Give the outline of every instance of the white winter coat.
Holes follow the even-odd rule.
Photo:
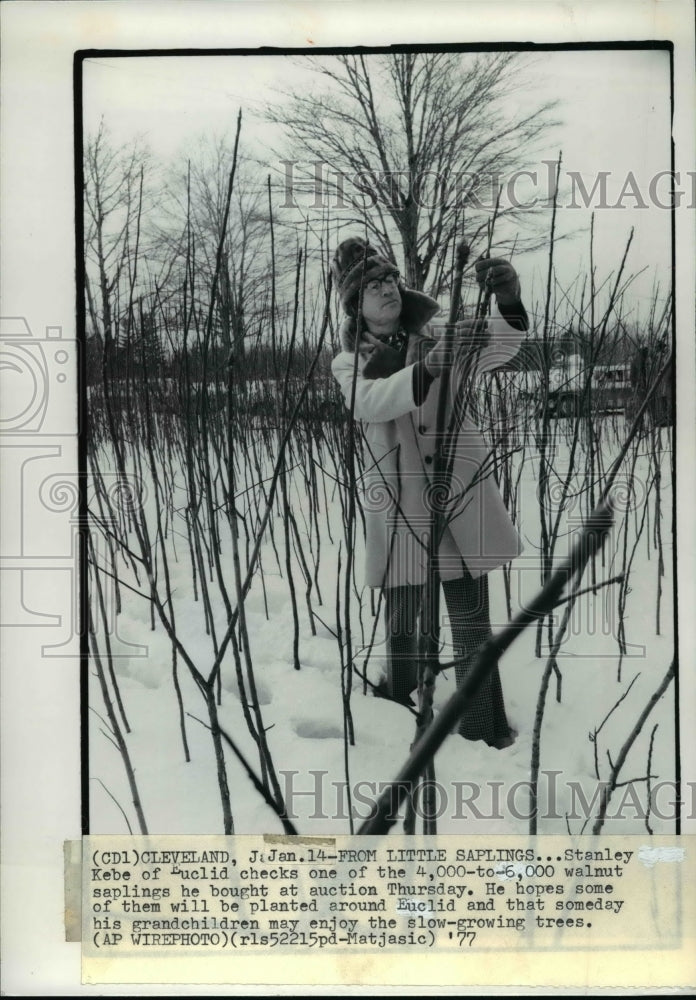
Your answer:
[[[424,403],[416,407],[413,394],[413,365],[422,352],[429,328],[424,326],[423,331],[410,333],[405,368],[384,378],[367,379],[361,374],[368,358],[359,353],[353,417],[360,421],[364,435],[365,471],[363,486],[363,505],[366,521],[366,586],[375,587],[425,583],[427,571],[427,553],[431,516],[427,493],[433,470],[436,419],[440,379],[434,379]],[[521,552],[523,546],[504,504],[495,479],[491,451],[486,445],[482,435],[470,419],[465,418],[458,434],[450,491],[455,498],[439,549],[439,567],[442,580],[462,577],[462,562],[475,578],[511,560]],[[489,343],[480,351],[476,372],[497,368],[516,354],[524,334],[510,326],[495,309],[489,323]],[[343,351],[333,359],[332,370],[350,407],[354,366],[354,353]]]

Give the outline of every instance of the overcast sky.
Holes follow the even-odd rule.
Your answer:
[[[636,230],[627,266],[629,273],[647,269],[632,288],[632,304],[646,309],[655,281],[667,287],[671,260],[670,213],[652,202],[649,179],[670,168],[670,119],[669,56],[664,50],[611,50],[603,51],[552,51],[535,54],[535,65],[525,72],[519,91],[510,101],[510,110],[523,111],[550,97],[559,100],[556,116],[562,123],[547,134],[546,145],[535,154],[539,178],[537,186],[520,183],[516,189],[520,200],[547,194],[548,167],[541,161],[563,154],[561,205],[556,226],[560,235],[589,229],[590,210],[570,207],[570,171],[580,176],[589,191],[602,170],[606,172],[607,203],[614,206],[623,189],[622,208],[600,208],[595,197],[595,261],[601,278],[618,266],[631,226]],[[316,86],[314,74],[299,68],[290,56],[236,56],[95,58],[84,62],[84,132],[94,131],[103,115],[116,143],[126,143],[139,134],[146,139],[156,159],[164,163],[195,148],[200,136],[233,132],[238,108],[244,109],[244,141],[260,153],[280,145],[279,132],[255,116],[284,89]],[[588,265],[588,236],[580,234],[557,248],[557,271],[560,281],[569,285]],[[515,261],[527,289],[539,295],[545,282],[546,252],[540,251]],[[635,178],[640,197],[648,207],[640,207],[625,185],[630,171]],[[664,179],[657,188],[658,198],[667,201],[667,183]]]

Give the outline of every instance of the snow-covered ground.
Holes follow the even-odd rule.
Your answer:
[[[273,759],[298,833],[350,833],[346,787],[350,786],[356,829],[382,783],[394,778],[409,753],[416,722],[404,707],[363,693],[361,678],[354,676],[351,704],[356,740],[345,755],[339,650],[335,636],[337,551],[342,534],[340,504],[327,477],[329,508],[322,513],[319,576],[323,605],[312,595],[313,608],[323,621],[312,636],[301,585],[298,589],[301,670],[292,668],[293,618],[284,567],[281,520],[274,522],[280,567],[268,538],[262,548],[261,567],[245,603],[255,677]],[[585,823],[582,800],[598,795],[592,734],[620,697],[626,696],[597,737],[599,776],[604,778],[673,657],[672,524],[669,455],[662,455],[662,533],[664,548],[660,635],[656,635],[657,553],[654,548],[653,495],[648,495],[649,516],[636,551],[625,612],[627,648],[619,675],[617,585],[580,597],[558,659],[562,680],[561,701],[556,700],[557,680],[551,677],[542,730],[539,833],[591,832],[592,818]],[[223,820],[212,742],[203,698],[183,662],[178,663],[191,761],[184,760],[169,640],[158,621],[151,631],[151,603],[131,590],[121,588],[122,610],[112,621],[113,664],[131,731],[125,735],[149,833],[222,833]],[[539,685],[547,658],[535,656],[535,628],[527,628],[499,664],[509,719],[518,734],[514,745],[502,751],[450,735],[435,759],[438,832],[462,834],[526,833],[532,735]],[[604,833],[645,833],[647,759],[652,736],[651,785],[675,780],[674,687],[673,683],[651,714],[629,754],[609,808]],[[90,671],[90,832],[127,832],[126,815],[134,834],[138,828],[122,757],[106,733],[103,701],[93,666]],[[167,540],[177,633],[202,674],[207,675],[214,660],[212,639],[206,632],[202,602],[193,600],[191,565],[182,522],[175,520]],[[537,470],[533,454],[522,468],[518,513],[526,550],[511,568],[513,612],[539,588]],[[231,752],[225,753],[235,833],[280,832],[280,822],[258,794]],[[243,717],[232,652],[229,647],[222,663],[219,721],[259,772],[258,753]],[[619,572],[624,512],[618,504],[616,525],[596,568],[599,582]],[[673,832],[673,793],[667,784],[659,790],[649,822],[655,833]],[[503,574],[498,570],[489,577],[494,630],[507,622]],[[306,530],[307,501],[303,479],[295,472],[289,481],[300,532]],[[571,507],[558,556],[564,555],[580,522],[579,510]],[[438,677],[434,707],[440,707],[453,691],[453,677],[447,672]],[[374,682],[380,678],[380,622],[367,674]],[[362,592],[362,627],[368,640],[372,629],[369,591]],[[218,639],[227,627],[223,601],[212,599]],[[142,591],[147,585],[141,574],[139,583],[121,559],[122,581]],[[232,592],[231,547],[226,537],[221,556]],[[644,446],[636,467],[640,484],[648,479],[648,457]],[[355,644],[361,643],[357,598],[352,611]],[[355,551],[357,580],[362,580],[362,544]],[[641,519],[630,511],[629,541]],[[153,522],[152,489],[147,516]]]

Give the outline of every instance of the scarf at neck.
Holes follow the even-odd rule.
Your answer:
[[[408,334],[400,327],[399,329],[388,336],[383,342],[388,346],[395,350],[402,352],[405,352],[408,340]]]

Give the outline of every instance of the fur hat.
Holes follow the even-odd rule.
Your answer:
[[[344,323],[342,329],[344,348],[353,350],[360,287],[369,281],[391,274],[399,275],[395,264],[382,255],[365,240],[359,237],[349,237],[338,246],[331,265],[335,283],[345,311],[354,322]],[[436,301],[423,293],[406,288],[401,280],[399,286],[402,303],[401,322],[408,332],[419,330],[441,309]]]
[[[395,264],[379,254],[368,242],[358,237],[350,237],[342,242],[337,248],[332,263],[332,270],[336,287],[345,311],[349,314],[354,315],[361,286],[377,278],[381,278],[391,274],[398,275],[398,269]]]

